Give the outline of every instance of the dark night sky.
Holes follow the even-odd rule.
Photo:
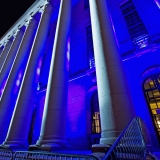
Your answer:
[[[0,5],[0,37],[2,37],[8,30],[25,12],[36,0],[1,0]]]

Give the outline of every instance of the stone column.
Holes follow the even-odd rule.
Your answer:
[[[35,36],[37,25],[37,21],[33,19],[31,19],[27,27],[20,46],[13,63],[5,85],[4,90],[1,97],[0,102],[0,143],[1,141],[3,142],[5,138],[13,112],[18,93],[22,79],[27,62],[29,55],[33,42]]]
[[[1,54],[3,51],[3,45],[0,49],[0,57],[1,59]]]
[[[0,85],[1,91],[2,91],[8,76],[10,70],[17,52],[20,45],[21,39],[22,41],[23,34],[24,32],[20,30],[18,30],[14,36],[14,40],[9,52],[2,67],[1,66],[0,75]],[[1,97],[1,93],[0,91],[0,95]]]
[[[66,137],[66,113],[67,103],[68,85],[68,81],[67,60],[67,44],[69,33],[70,26],[71,10],[71,0],[61,0],[59,14],[56,31],[52,56],[50,68],[49,78],[48,82],[43,116],[41,130],[39,139],[36,144],[38,149],[45,150],[51,150],[55,148],[62,148],[67,146]],[[30,146],[30,150],[36,146],[32,145],[34,146]]]
[[[5,149],[5,147],[9,148],[16,147],[22,147],[28,146],[28,137],[31,121],[36,95],[38,81],[39,71],[37,74],[38,61],[39,59],[42,55],[43,54],[46,41],[48,34],[51,19],[53,10],[53,8],[51,4],[46,4],[43,11],[38,29],[30,55],[27,64],[21,86],[16,103],[7,135],[7,136],[3,144]]]
[[[12,44],[12,39],[9,39],[6,43],[3,50],[1,54],[0,61],[0,71],[6,58],[8,54],[10,48]]]
[[[101,129],[102,127],[100,143],[101,145],[112,144],[127,125],[131,121],[135,114],[133,108],[128,91],[127,83],[124,74],[122,63],[114,35],[114,34],[107,7],[106,0],[89,0],[90,4],[90,10],[92,27],[93,39],[94,49],[96,68],[97,82],[99,102],[101,122]]]

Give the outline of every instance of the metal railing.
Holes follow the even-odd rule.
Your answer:
[[[13,152],[10,150],[0,149],[0,160],[13,160]]]
[[[112,146],[111,147],[102,160],[133,160],[131,159],[138,160],[145,160],[146,158],[146,154],[148,150],[148,146],[151,146],[151,142],[147,128],[144,122],[141,118],[137,117],[135,117],[123,131]],[[23,151],[18,151],[14,153],[10,150],[0,149],[0,160],[51,160],[98,160],[98,158],[92,155],[69,154],[56,153],[48,152],[43,152]]]
[[[40,152],[24,151],[19,151],[15,152],[14,156],[14,160],[97,160],[99,159],[91,155],[86,155],[70,154],[64,154],[58,153],[44,152]]]
[[[147,148],[147,152],[152,152],[152,143],[148,128],[146,124],[142,119],[138,117],[137,120],[139,124],[143,138],[145,142]]]
[[[104,157],[103,160],[133,160],[131,159],[138,160],[144,160],[146,159],[147,147],[144,137],[143,137],[144,135],[143,130],[144,132],[144,128],[142,128],[143,121],[138,117],[137,117],[133,119],[120,135],[115,142],[111,147]]]

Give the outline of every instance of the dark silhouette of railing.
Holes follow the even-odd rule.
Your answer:
[[[0,149],[0,160],[13,160],[13,152],[10,150]]]
[[[111,147],[102,160],[133,160],[131,159],[138,160],[145,160],[146,158],[147,153],[149,153],[151,149],[151,142],[149,134],[146,125],[142,119],[138,117],[135,117],[123,131],[112,146]],[[22,151],[18,151],[14,153],[10,150],[0,149],[0,160],[98,160],[98,158],[94,156],[90,155],[69,154],[56,153],[48,152],[44,152]]]
[[[138,160],[144,160],[146,159],[146,155],[148,150],[148,146],[150,146],[151,145],[150,140],[147,129],[144,122],[141,118],[137,117],[135,117],[123,131],[111,147],[104,157],[103,160],[133,160],[131,159]]]
[[[97,160],[99,159],[91,155],[86,155],[70,154],[55,153],[47,152],[41,152],[25,151],[17,151],[19,152],[15,152],[14,156],[14,160]]]

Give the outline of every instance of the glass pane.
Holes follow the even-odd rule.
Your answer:
[[[156,103],[150,103],[151,110],[152,109],[158,108],[157,107]]]
[[[160,107],[160,102],[157,102],[157,105],[159,109]]]
[[[148,84],[144,84],[144,86],[145,90],[150,89],[150,85],[147,83]]]
[[[149,91],[148,94],[149,98],[153,98],[153,95],[152,91]]]
[[[154,90],[153,93],[154,97],[160,97],[160,93],[159,93],[158,89]]]
[[[152,111],[153,114],[156,114],[156,110],[154,108]]]
[[[152,89],[153,88],[155,87],[153,81],[150,81],[149,83]]]
[[[97,92],[92,96],[91,100],[91,104],[92,116],[92,133],[97,134],[95,133],[100,133],[101,132],[100,119],[99,105],[98,98],[98,93]]]

